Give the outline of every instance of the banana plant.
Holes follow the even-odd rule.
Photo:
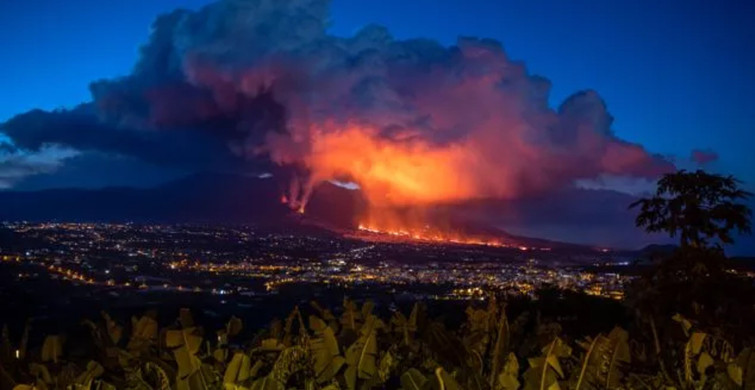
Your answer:
[[[48,369],[45,365],[36,363],[31,363],[29,366],[29,372],[35,377],[35,381],[32,386],[41,390],[45,390],[54,385],[54,380]]]
[[[259,361],[252,365],[251,362],[251,358],[246,354],[242,352],[236,352],[227,366],[223,378],[223,390],[249,390],[251,385],[249,382],[255,376],[261,365]]]
[[[434,371],[434,376],[429,380],[430,388],[432,390],[461,390],[461,387],[453,376],[451,375],[441,367],[437,367]]]
[[[418,370],[414,368],[410,368],[410,369],[403,373],[400,378],[401,388],[403,390],[421,390],[425,388],[425,385],[429,380]]]
[[[467,364],[472,370],[476,371],[476,375],[482,377],[485,373],[486,368],[489,369],[487,380],[489,386],[494,386],[496,376],[503,358],[508,347],[507,339],[509,330],[504,308],[499,308],[494,296],[490,296],[487,307],[483,309],[476,309],[470,305],[466,308],[467,319],[463,341],[468,352]],[[499,310],[501,318],[499,320]]]
[[[317,315],[309,316],[306,328],[302,323],[302,313],[296,308],[268,333],[262,332],[243,350],[232,350],[228,340],[241,332],[241,321],[233,317],[217,334],[218,342],[203,342],[203,334],[188,310],[182,310],[173,326],[162,330],[157,343],[158,327],[152,314],[132,318],[130,336],[106,312],[101,321],[89,323],[95,343],[98,338],[116,354],[112,359],[90,361],[85,368],[75,366],[77,359],[63,354],[63,336],[53,334],[45,338],[39,354],[28,354],[39,359],[30,362],[0,361],[0,389],[36,389],[109,390],[116,389],[137,390],[283,390],[288,389],[325,390],[385,388],[400,388],[404,390],[454,390],[462,387],[469,390],[526,390],[661,389],[755,389],[755,351],[748,347],[736,354],[733,346],[715,332],[704,331],[693,321],[675,315],[686,337],[676,350],[678,358],[673,380],[650,367],[654,363],[637,359],[627,332],[620,328],[576,342],[581,352],[573,357],[570,346],[557,336],[561,328],[557,323],[542,324],[530,340],[544,346],[539,357],[528,359],[527,371],[520,377],[520,362],[512,351],[512,343],[524,328],[518,319],[509,324],[504,305],[492,302],[484,309],[468,308],[466,324],[460,329],[449,329],[441,321],[425,321],[418,325],[419,306],[415,305],[408,317],[394,312],[389,328],[373,313],[374,307],[370,302],[360,306],[346,298],[340,319],[313,303]],[[351,341],[344,342],[343,331],[338,337],[334,326],[345,329]],[[5,345],[11,346],[6,332],[1,341]],[[122,349],[125,337],[129,336],[127,347]],[[525,344],[520,350],[531,348]]]
[[[730,363],[727,367],[727,373],[730,379],[741,389],[748,389],[755,388],[755,350],[752,348],[745,348],[737,357],[734,362]]]
[[[476,361],[471,364],[481,368],[483,364],[483,357],[485,356],[491,337],[491,329],[492,329],[489,310],[485,309],[476,309],[470,306],[466,310],[467,317],[466,328],[466,332],[463,339],[465,345],[470,352],[475,356]]]
[[[493,388],[497,390],[516,390],[520,388],[520,383],[518,379],[519,373],[519,363],[517,358],[512,352],[507,357],[502,370],[498,376],[496,384]]]
[[[337,334],[339,331],[339,321],[332,312],[332,311],[326,308],[321,307],[316,301],[311,301],[310,306],[316,311],[318,316],[324,320],[333,331],[334,334]]]
[[[415,368],[411,368],[404,372],[400,378],[401,390],[461,390],[462,388],[454,377],[441,367],[437,366],[432,370],[432,374],[427,376],[419,370]]]
[[[504,306],[500,309],[500,317],[497,322],[496,326],[495,343],[490,351],[491,358],[490,359],[489,383],[491,388],[495,388],[497,385],[497,381],[500,375],[499,371],[500,371],[504,360],[509,358],[513,355],[507,355],[510,347],[510,329]]]
[[[369,300],[368,300],[366,301],[365,301],[361,308],[361,315],[363,319],[365,319],[369,316],[371,315],[375,305],[373,301]]]
[[[101,314],[105,322],[106,330],[112,344],[117,345],[121,339],[123,332],[123,328],[114,321],[107,312],[103,311],[102,310]]]
[[[158,336],[158,326],[157,322],[153,317],[153,315],[146,314],[140,317],[132,317],[131,322],[131,336],[126,348],[129,351],[136,354],[144,353],[152,346],[156,343]]]
[[[155,383],[153,387],[154,390],[171,390],[170,380],[168,375],[164,369],[160,365],[150,362],[146,362],[144,366],[144,371],[151,374],[155,379]]]
[[[524,373],[525,385],[524,390],[560,390],[559,379],[564,378],[564,372],[559,361],[560,358],[564,358],[571,355],[571,348],[560,339],[557,336],[550,344],[543,348],[543,356],[528,359],[529,369]]]
[[[118,324],[107,312],[101,311],[102,320],[97,322],[87,319],[81,322],[88,327],[94,343],[102,357],[101,363],[110,368],[117,363],[117,357],[119,348],[118,346],[123,336],[123,327]]]
[[[130,390],[170,390],[174,387],[170,378],[176,378],[176,370],[161,360],[151,360],[144,362],[141,361],[146,358],[142,355],[134,355],[124,350],[119,350],[117,358],[121,369],[123,373],[123,378],[120,382],[116,384],[118,389],[122,388]]]
[[[289,379],[292,375],[306,369],[309,365],[310,356],[308,350],[301,346],[295,346],[283,349],[274,364],[272,370],[266,375],[256,380],[251,386],[251,390],[284,390]]]
[[[63,337],[60,335],[48,335],[44,340],[41,353],[41,358],[42,362],[47,362],[58,363],[58,361],[62,355]]]
[[[378,374],[374,379],[374,384],[385,383],[389,379],[394,370],[399,363],[392,352],[392,348],[382,354],[380,358],[378,365]]]
[[[76,379],[73,387],[77,390],[84,389],[90,389],[94,380],[99,377],[103,375],[105,371],[102,365],[95,361],[88,361],[85,371],[80,374]]]
[[[206,388],[200,371],[202,363],[196,355],[201,345],[202,339],[197,332],[197,328],[191,327],[178,330],[169,330],[166,334],[166,347],[171,350],[178,368],[176,380],[177,388],[182,389]]]
[[[347,329],[355,332],[359,330],[362,313],[358,308],[357,304],[348,298],[344,298],[343,307],[344,311],[340,319],[340,324],[345,331]]]
[[[212,351],[212,355],[218,363],[224,363],[228,357],[228,348],[229,338],[235,336],[240,333],[243,328],[242,321],[236,317],[234,315],[226,324],[225,328],[217,331],[217,343],[216,348]]]
[[[377,372],[377,330],[381,325],[381,321],[371,313],[359,330],[360,336],[347,350],[345,356],[347,367],[344,376],[348,390],[352,390],[356,389],[357,379],[368,380],[376,376]]]
[[[310,328],[315,334],[315,338],[309,339],[309,348],[312,354],[314,362],[314,372],[316,376],[316,381],[321,384],[329,382],[334,378],[346,361],[346,360],[340,353],[339,347],[333,331],[323,320],[313,315],[309,317]]]
[[[744,372],[748,368],[755,368],[755,361],[746,348],[737,357],[731,344],[723,338],[704,332],[697,328],[694,323],[678,314],[672,318],[679,323],[688,339],[684,346],[683,355],[683,373],[680,377],[680,387],[702,388],[711,386],[719,388],[729,388],[733,385],[742,386],[745,382]],[[751,372],[749,381],[751,385],[755,384],[755,373]],[[709,375],[711,368],[713,375]]]
[[[282,351],[286,348],[278,339],[274,338],[268,338],[261,341],[260,345],[252,350],[252,354],[273,354],[277,355],[278,353]]]
[[[401,335],[404,346],[412,346],[414,335],[417,330],[417,318],[419,309],[419,305],[415,303],[408,318],[399,311],[396,311],[391,319],[391,323],[395,332]]]
[[[203,390],[208,388],[208,381],[202,369],[203,365],[200,359],[197,355],[202,344],[202,339],[199,328],[195,327],[190,312],[185,309],[181,309],[179,317],[179,322],[183,328],[174,330],[167,330],[165,337],[165,345],[173,354],[178,370],[175,381],[177,390]]]
[[[293,345],[295,337],[297,336],[302,339],[307,337],[306,329],[298,306],[295,306],[292,311],[286,319],[285,324],[283,331],[283,337],[281,341],[284,346],[289,347]],[[298,335],[295,335],[293,331],[294,323],[296,321],[298,331]]]
[[[628,333],[620,328],[615,328],[606,336],[600,334],[593,338],[587,337],[585,341],[578,344],[586,351],[582,361],[580,370],[573,376],[572,387],[575,390],[614,388],[618,387],[624,375],[624,370],[631,362],[631,357],[628,340]]]

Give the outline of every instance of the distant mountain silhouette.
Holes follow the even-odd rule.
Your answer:
[[[119,222],[158,223],[205,223],[277,225],[302,220],[280,201],[281,187],[275,179],[239,175],[206,173],[193,175],[152,188],[109,187],[98,189],[54,189],[35,191],[0,191],[0,220]],[[345,189],[326,182],[316,189],[307,208],[307,219],[335,228],[349,228],[355,226],[355,217],[364,204],[359,192]]]
[[[190,176],[152,188],[138,188],[112,187],[97,189],[56,189],[36,191],[10,191],[0,192],[0,220],[95,222],[244,224],[251,224],[271,227],[296,226],[304,228],[325,228],[338,231],[356,228],[356,217],[364,210],[365,202],[360,191],[349,190],[327,182],[317,187],[313,193],[305,216],[299,215],[280,202],[281,186],[275,179],[226,174],[195,174]],[[448,216],[446,223],[452,220],[454,227],[469,233],[504,239],[526,246],[550,246],[556,248],[588,248],[583,246],[512,235],[483,223],[475,223]]]
[[[679,248],[677,245],[671,244],[651,244],[646,246],[638,251],[642,254],[655,255],[653,254],[661,255],[668,254],[672,253]]]
[[[289,214],[289,210],[279,202],[277,186],[272,180],[233,175],[211,174],[197,174],[153,188],[141,189],[114,187],[98,189],[58,189],[24,192],[0,192],[0,220],[13,220],[47,221],[51,220],[74,221],[168,223],[178,222],[195,223],[275,223]]]
[[[354,228],[358,225],[357,218],[365,209],[366,203],[360,191],[349,190],[327,182],[325,182],[315,188],[309,201],[306,208],[306,218],[311,221],[322,223],[327,227],[342,229],[350,229]]]

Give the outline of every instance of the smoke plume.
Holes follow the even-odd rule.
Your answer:
[[[5,123],[2,129],[18,147],[34,150],[51,143],[80,150],[102,150],[139,157],[160,164],[223,166],[249,166],[272,170],[288,186],[284,197],[294,208],[303,208],[314,186],[329,179],[358,183],[372,208],[419,207],[484,199],[513,199],[570,187],[576,180],[610,176],[653,178],[674,168],[672,164],[647,152],[643,147],[617,138],[611,128],[613,120],[600,96],[594,91],[578,91],[555,109],[548,106],[550,81],[529,73],[523,63],[509,58],[499,41],[463,37],[450,47],[428,39],[397,40],[382,26],[367,26],[350,38],[328,34],[328,0],[222,0],[195,11],[179,10],[159,17],[132,73],[122,78],[97,81],[91,85],[93,102],[78,112],[32,113]],[[55,122],[76,121],[77,132],[56,131]],[[34,132],[17,130],[31,122]]]

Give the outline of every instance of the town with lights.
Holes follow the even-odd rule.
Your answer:
[[[151,299],[212,302],[217,305],[246,306],[278,296],[293,300],[320,299],[324,296],[353,296],[383,294],[396,301],[454,301],[483,300],[492,292],[510,295],[534,295],[537,290],[549,286],[617,300],[623,299],[625,286],[633,277],[630,267],[633,253],[600,251],[576,252],[542,251],[496,246],[422,240],[411,242],[370,241],[356,237],[343,237],[323,232],[303,234],[243,227],[77,223],[45,223],[9,222],[2,225],[6,233],[0,242],[0,257],[4,291],[32,290],[36,293],[66,288],[65,303],[71,303],[79,297],[85,301],[147,302]],[[14,300],[7,297],[5,305],[14,305]]]

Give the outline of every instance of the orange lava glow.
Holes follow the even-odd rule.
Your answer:
[[[481,177],[475,173],[483,171],[496,172],[479,158],[479,153],[485,150],[471,141],[437,145],[406,135],[406,139],[385,139],[369,128],[350,125],[340,131],[314,132],[311,142],[311,151],[307,162],[312,172],[311,182],[316,183],[334,178],[344,177],[359,184],[371,206],[411,206],[444,203],[486,197],[506,198],[516,193],[507,183],[505,172],[498,171],[495,177]]]
[[[417,240],[505,247],[512,245],[501,240],[468,236],[453,226],[437,226],[438,218],[433,219],[432,228],[424,210],[440,204],[486,197],[507,198],[516,193],[507,174],[487,165],[488,159],[480,157],[480,153],[490,153],[490,145],[479,145],[481,137],[444,144],[436,144],[419,137],[413,137],[410,131],[388,137],[371,127],[350,123],[345,124],[323,123],[309,128],[303,163],[308,176],[296,176],[291,179],[288,191],[280,200],[298,213],[303,213],[314,185],[333,179],[357,183],[366,201],[367,210],[359,219],[362,231],[372,231]],[[285,153],[273,156],[276,162],[283,164],[297,162]],[[480,175],[479,172],[495,172],[495,175]],[[279,146],[275,151],[287,151],[286,147]]]
[[[452,226],[428,226],[430,222],[423,210],[434,205],[491,196],[502,198],[510,196],[513,192],[505,183],[509,181],[503,172],[499,172],[495,178],[481,178],[478,173],[485,170],[491,171],[479,157],[479,152],[486,150],[471,141],[450,143],[446,145],[431,144],[424,140],[412,137],[409,133],[387,139],[371,128],[350,124],[337,131],[332,130],[338,125],[330,124],[326,131],[313,131],[310,141],[310,149],[306,163],[312,176],[306,181],[295,181],[308,187],[290,191],[290,193],[307,194],[313,185],[330,179],[343,179],[357,183],[366,199],[368,210],[360,218],[360,230],[416,240],[504,247],[512,246],[497,239],[474,237],[465,234]],[[306,198],[294,203],[306,205]]]
[[[434,243],[466,245],[475,245],[502,248],[513,248],[522,251],[534,250],[549,251],[552,248],[542,247],[530,247],[518,245],[507,244],[499,240],[468,237],[463,235],[457,235],[445,234],[440,232],[409,230],[397,229],[399,230],[384,230],[374,226],[360,224],[357,230],[372,234],[389,236],[401,239],[421,241],[421,242]]]
[[[522,251],[533,250],[550,250],[550,248],[530,247],[518,244],[515,240],[506,238],[502,234],[498,236],[493,233],[471,233],[447,220],[438,220],[437,216],[432,218],[423,208],[373,208],[368,209],[366,214],[361,216],[358,231],[369,234],[363,238],[375,238],[404,241],[412,240],[430,243],[456,244],[463,245],[475,245],[491,247],[517,249]]]
[[[381,234],[420,241],[440,243],[445,243],[465,245],[478,245],[496,247],[510,247],[512,246],[496,240],[481,240],[460,236],[447,235],[436,232],[425,232],[410,230],[383,230],[377,227],[359,224],[358,229],[361,231],[376,234]],[[521,247],[523,251],[529,249],[525,247]]]
[[[305,212],[305,204],[301,202],[296,203],[290,202],[289,203],[289,199],[285,194],[281,196],[280,200],[282,204],[288,205],[291,210],[295,210],[298,214],[304,214]]]
[[[313,187],[330,179],[357,183],[366,200],[367,210],[359,219],[359,230],[389,236],[422,241],[528,249],[495,237],[469,234],[446,221],[436,218],[429,218],[425,211],[439,205],[484,198],[508,199],[521,192],[511,172],[490,163],[501,160],[488,158],[483,155],[505,153],[505,146],[498,140],[489,140],[484,134],[444,144],[433,143],[425,138],[412,136],[412,132],[408,131],[388,137],[373,128],[351,123],[345,124],[326,123],[310,126],[304,162],[309,177],[294,177],[288,192],[284,198],[291,209],[303,213]],[[295,162],[283,152],[273,158],[280,163]],[[281,147],[273,150],[287,150]]]

